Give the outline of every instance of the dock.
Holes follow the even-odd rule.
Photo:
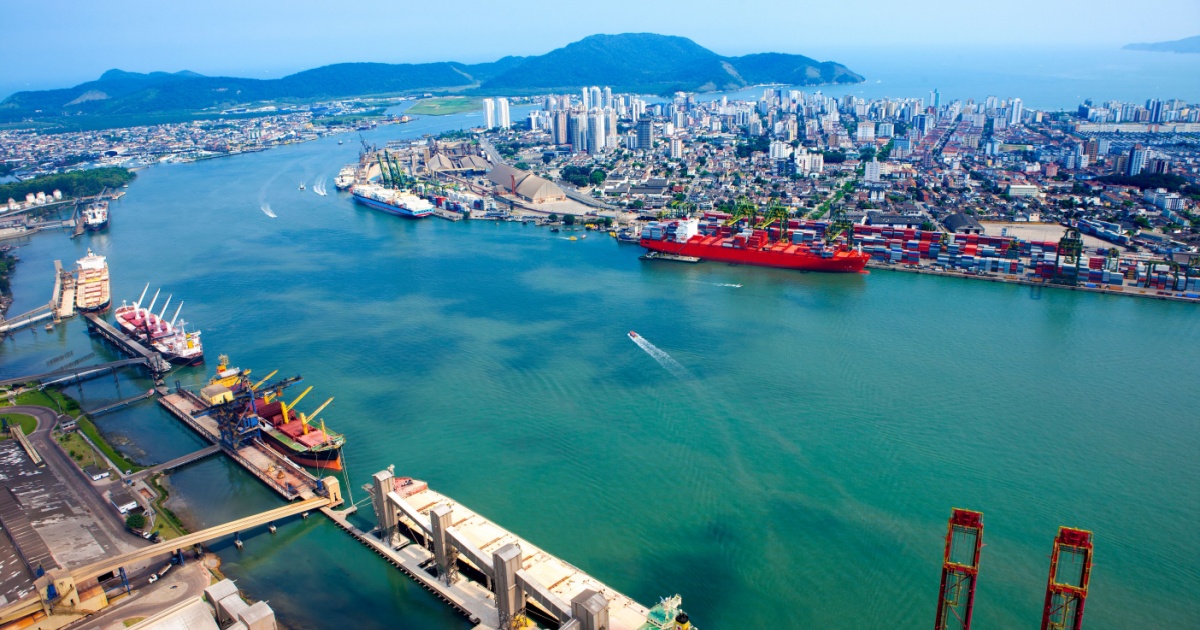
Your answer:
[[[370,488],[378,521],[376,529],[364,533],[331,511],[325,511],[340,527],[476,623],[495,628],[516,627],[520,620],[531,615],[556,621],[560,629],[607,628],[614,630],[632,630],[661,627],[675,619],[680,603],[676,596],[649,609],[567,562],[552,555],[448,497],[428,488],[427,484],[408,478],[395,478],[390,469],[375,474]]]
[[[287,500],[308,499],[318,496],[318,479],[306,470],[272,449],[261,441],[256,439],[239,448],[233,448],[222,441],[219,428],[215,419],[206,414],[207,406],[204,402],[189,391],[177,388],[175,392],[159,398],[160,404],[204,438],[217,445],[234,460]]]
[[[434,209],[434,215],[440,218],[454,222],[459,221],[463,219],[463,215],[460,213],[447,210],[440,208]]]
[[[108,405],[86,412],[92,418],[108,413],[119,410],[136,403],[151,397],[156,393],[153,388],[139,395],[124,399]]]
[[[146,360],[145,364],[156,377],[170,370],[170,365],[160,354],[147,348],[139,342],[114,327],[95,313],[85,313],[83,317],[86,319],[89,334],[99,335],[103,337],[128,356]]]

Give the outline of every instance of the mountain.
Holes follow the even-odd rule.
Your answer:
[[[778,53],[753,54],[740,57],[723,57],[686,38],[643,33],[591,36],[540,56],[502,58],[494,62],[475,64],[444,62],[416,64],[348,63],[329,65],[270,80],[205,76],[190,71],[139,73],[110,69],[97,80],[64,89],[19,92],[0,102],[0,123],[26,119],[60,119],[83,117],[121,117],[128,125],[131,118],[183,116],[264,102],[299,102],[348,97],[452,90],[476,94],[531,93],[538,90],[576,88],[593,85],[610,86],[619,91],[667,94],[676,91],[703,91],[735,89],[762,83],[801,85],[860,82],[864,79],[838,63],[817,61],[804,56]]]
[[[1192,53],[1200,53],[1200,36],[1194,36],[1178,40],[1153,43],[1134,43],[1124,46],[1123,49],[1128,50],[1150,51],[1157,52]]]

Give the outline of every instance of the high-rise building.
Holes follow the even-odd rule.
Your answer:
[[[645,116],[645,102],[639,99],[633,98],[631,106],[631,118],[634,123],[638,122],[641,118]]]
[[[599,154],[605,149],[605,127],[606,121],[602,110],[596,109],[588,117],[588,123],[587,128],[588,132],[587,145],[588,154]]]
[[[640,118],[637,123],[637,128],[638,148],[642,150],[651,150],[654,145],[654,130],[652,122],[649,118]]]
[[[511,129],[511,123],[509,109],[509,102],[507,98],[501,97],[496,100],[497,118],[497,125],[503,129]]]
[[[589,96],[590,108],[598,108],[602,107],[602,94],[600,88],[595,86],[592,86],[589,91]]]
[[[871,121],[860,121],[856,129],[856,140],[861,143],[868,142],[873,142],[875,139],[875,123]]]
[[[579,113],[571,116],[569,120],[569,130],[570,142],[572,151],[576,153],[584,152],[587,150],[588,124],[586,114]]]
[[[613,108],[613,96],[611,87],[607,86],[603,88],[602,107],[605,108]]]
[[[1128,169],[1127,174],[1130,176],[1135,176],[1140,174],[1146,166],[1148,155],[1147,149],[1140,144],[1135,144],[1130,151],[1127,165]]]
[[[495,127],[495,101],[490,98],[483,99],[484,113],[484,129],[491,129]]]
[[[1020,98],[1013,98],[1010,104],[1010,112],[1009,123],[1013,125],[1017,125],[1021,123],[1023,112],[1023,105]]]
[[[670,147],[670,157],[673,159],[680,159],[683,155],[683,144],[681,139],[677,136],[671,138]]]
[[[940,93],[938,89],[934,89],[930,94],[930,103],[932,107],[936,108],[940,107]]]
[[[581,89],[581,100],[582,108],[586,110],[590,109],[591,105],[589,101],[590,91],[585,87]]]
[[[881,174],[881,165],[875,157],[869,162],[865,163],[864,168],[864,173],[866,181],[871,182],[879,182]]]
[[[553,113],[552,134],[555,145],[562,145],[570,143],[570,137],[568,134],[568,112],[565,110],[558,110]]]
[[[1163,102],[1157,99],[1152,99],[1147,101],[1146,108],[1149,114],[1149,122],[1154,123],[1158,123],[1163,122]]]

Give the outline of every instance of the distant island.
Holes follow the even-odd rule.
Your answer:
[[[65,89],[19,92],[0,102],[0,124],[28,120],[55,121],[68,125],[79,117],[162,118],[267,103],[297,103],[363,96],[402,95],[425,92],[437,92],[476,95],[519,95],[597,85],[611,86],[615,91],[668,94],[678,91],[732,90],[758,84],[812,85],[861,82],[864,78],[838,63],[791,54],[764,53],[733,57],[720,56],[687,38],[644,33],[591,36],[540,56],[522,57],[509,56],[490,63],[468,64],[449,62],[414,64],[346,63],[325,66],[270,80],[205,76],[190,71],[141,73],[110,70],[96,80]]]
[[[1200,53],[1200,36],[1194,36],[1178,40],[1153,43],[1132,43],[1123,47],[1124,50],[1131,50],[1161,52],[1186,53]]]

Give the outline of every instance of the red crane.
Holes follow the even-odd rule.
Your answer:
[[[1081,630],[1093,555],[1092,532],[1075,528],[1061,527],[1054,542],[1044,608],[1041,630]]]
[[[935,630],[966,630],[970,628],[983,535],[982,512],[953,508],[948,525]]]

